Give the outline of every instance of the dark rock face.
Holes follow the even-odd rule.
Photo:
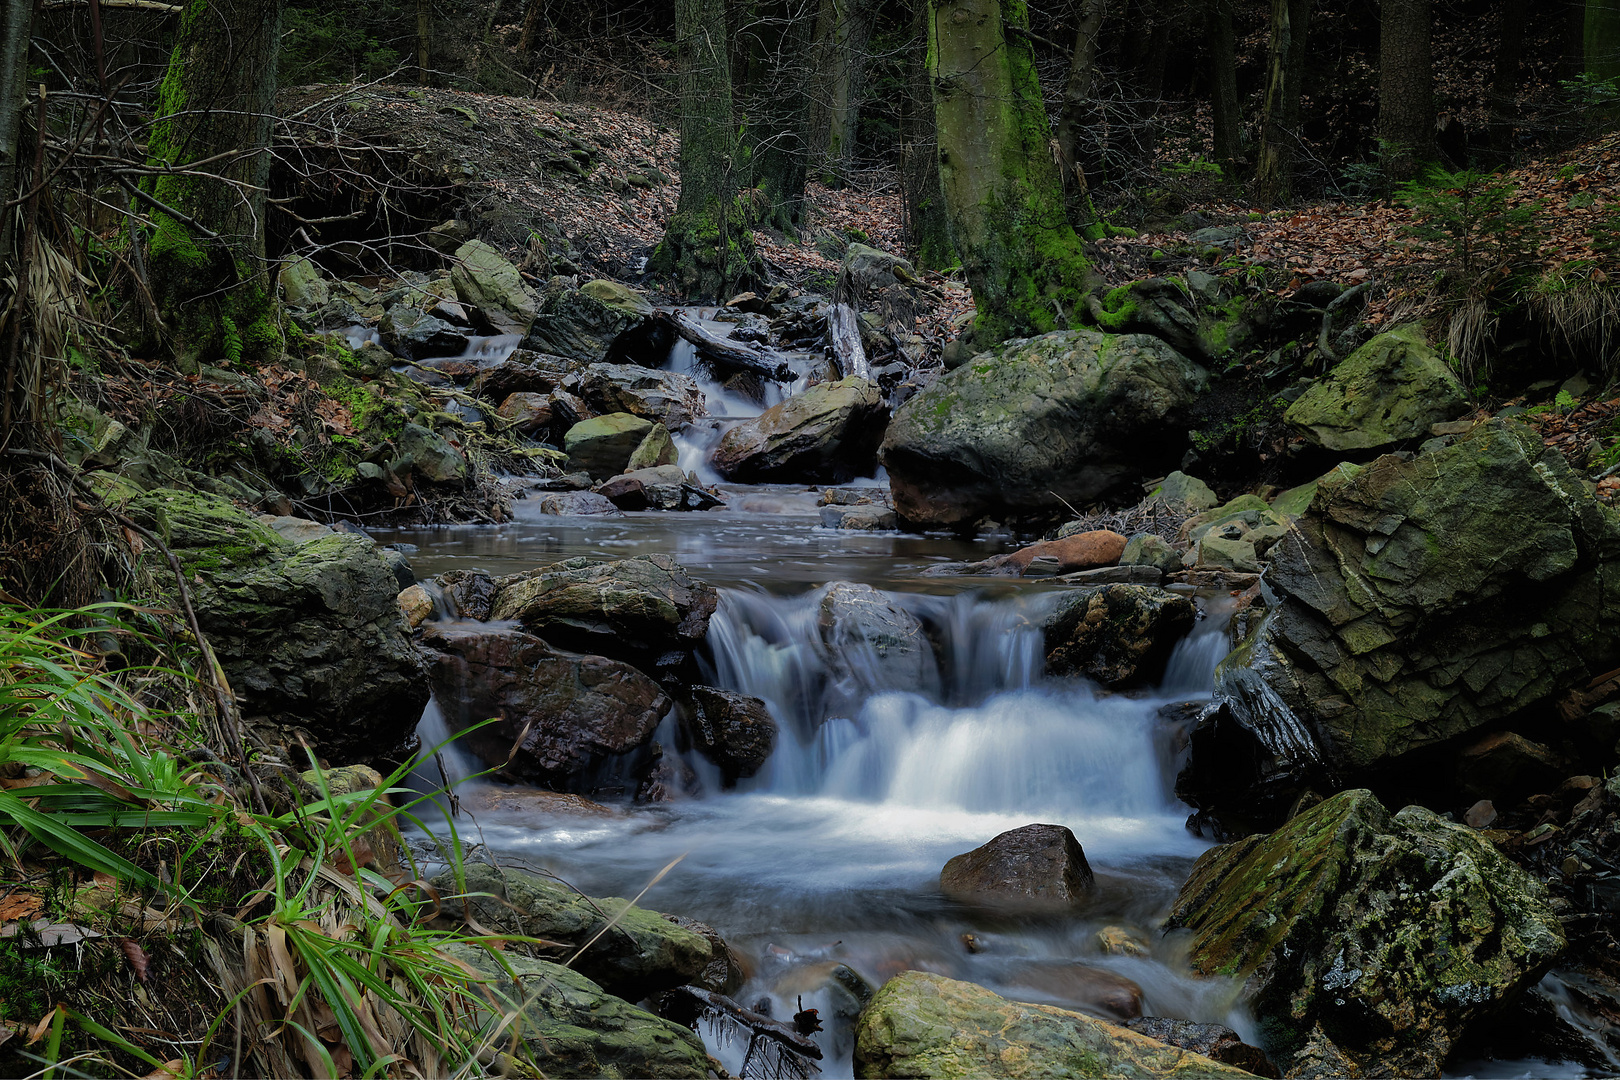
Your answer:
[[[1438,1075],[1451,1049],[1470,1027],[1489,1020],[1541,977],[1566,946],[1563,931],[1542,886],[1475,832],[1413,805],[1391,816],[1370,792],[1354,789],[1328,799],[1267,836],[1254,836],[1204,853],[1177,899],[1170,925],[1192,931],[1190,961],[1197,972],[1246,979],[1246,996],[1263,1023],[1265,1049],[1289,1076],[1302,1073],[1407,1077]]]
[[[755,419],[742,422],[726,433],[713,457],[714,466],[729,479],[746,482],[815,482],[840,483],[871,472],[889,412],[878,384],[854,376],[834,382],[819,384],[766,410]]]
[[[1124,1027],[1153,1039],[1188,1050],[1212,1060],[1237,1067],[1258,1076],[1273,1078],[1279,1077],[1279,1072],[1260,1049],[1243,1042],[1233,1030],[1221,1025],[1195,1023],[1191,1021],[1161,1017],[1139,1017],[1125,1022]]]
[[[1115,583],[1065,600],[1045,624],[1048,673],[1059,675],[1082,674],[1110,687],[1155,681],[1161,677],[1173,648],[1193,627],[1197,610],[1191,599],[1148,586]]]
[[[560,647],[638,659],[673,651],[688,652],[704,639],[719,596],[714,588],[691,577],[684,567],[662,553],[599,564],[580,558],[496,580],[498,591],[491,617],[500,621],[513,620]]]
[[[414,728],[428,697],[427,673],[412,644],[397,600],[399,584],[392,566],[373,541],[361,535],[328,532],[302,544],[287,540],[220,497],[157,488],[132,500],[125,511],[136,521],[163,536],[193,581],[198,620],[211,642],[250,723],[307,732],[318,752],[334,761],[368,764],[399,760],[415,745]]]
[[[465,351],[467,343],[466,332],[445,321],[406,305],[401,304],[390,308],[379,325],[379,334],[385,346],[396,355],[414,361],[438,357],[455,356]]]
[[[423,635],[422,646],[429,658],[435,693],[452,730],[463,731],[493,716],[501,721],[465,735],[462,743],[486,762],[497,765],[511,757],[509,772],[550,788],[588,794],[589,774],[602,761],[645,747],[671,703],[653,681],[627,665],[602,657],[558,652],[544,641],[518,630],[492,627],[472,630],[432,627]]]
[[[762,700],[738,693],[706,686],[692,686],[693,715],[688,726],[694,746],[721,768],[727,782],[755,775],[764,764],[775,746],[778,728]]]
[[[969,902],[1019,909],[1066,909],[1079,903],[1092,886],[1093,876],[1082,849],[1071,830],[1059,825],[1034,824],[1002,833],[983,846],[949,860],[941,873],[940,888],[948,896]]]
[[[540,296],[538,308],[523,343],[524,348],[584,363],[593,363],[605,360],[614,341],[622,334],[640,327],[646,320],[646,314],[628,305],[610,304],[572,287],[565,279],[553,278]]]
[[[944,376],[899,407],[884,439],[879,455],[890,474],[896,509],[904,522],[931,527],[964,528],[985,515],[1049,514],[1062,509],[1060,498],[1079,505],[1130,482],[1169,471],[1185,452],[1188,410],[1207,382],[1207,373],[1157,338],[1080,330],[1011,342],[998,353],[985,353]]]
[[[1268,581],[1283,600],[1251,637],[1246,655],[1230,661],[1249,663],[1316,734],[1330,766],[1350,779],[1548,702],[1557,694],[1611,668],[1620,647],[1620,518],[1592,498],[1560,456],[1524,426],[1490,420],[1444,448],[1409,459],[1389,454],[1362,468],[1340,469],[1321,482],[1313,505],[1271,551]]]

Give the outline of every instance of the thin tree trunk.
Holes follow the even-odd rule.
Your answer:
[[[1620,0],[1586,0],[1583,43],[1584,70],[1591,75],[1607,80],[1620,78]]]
[[[734,171],[737,143],[732,101],[725,0],[677,0],[675,11],[681,110],[680,172],[681,186],[676,210],[667,224],[665,236],[648,264],[651,271],[672,276],[678,289],[686,294],[724,299],[721,293],[750,285],[759,277],[752,235],[738,196],[739,185]]]
[[[929,76],[934,89],[941,182],[953,238],[978,311],[970,335],[974,348],[984,348],[1011,337],[1034,335],[1077,324],[1092,280],[1079,237],[1068,223],[1060,177],[1051,152],[1052,137],[1027,35],[1027,10],[1022,0],[929,0]]]
[[[260,360],[281,345],[266,265],[264,223],[281,29],[282,0],[193,0],[182,17],[180,34],[163,83],[147,152],[150,164],[169,168],[215,158],[199,170],[210,175],[162,174],[149,193],[157,229],[151,243],[150,267],[162,314],[174,329],[182,359]]]
[[[814,22],[808,9],[814,0],[766,0],[759,5],[751,23],[744,28],[746,81],[738,95],[745,121],[744,134],[749,146],[753,182],[769,203],[762,221],[788,233],[797,233],[804,225],[804,195],[809,163],[809,150],[806,138],[809,106],[808,59]]]
[[[1488,97],[1491,120],[1490,141],[1493,153],[1500,160],[1507,161],[1512,155],[1517,117],[1517,95],[1520,82],[1520,65],[1529,0],[1501,0],[1499,42],[1494,61],[1493,77]]]
[[[1229,176],[1235,176],[1242,157],[1241,141],[1242,119],[1238,97],[1236,73],[1236,50],[1232,14],[1233,0],[1207,0],[1206,11],[1209,47],[1214,159]]]
[[[416,16],[417,62],[419,84],[425,86],[429,84],[430,74],[431,0],[416,0],[415,10]]]
[[[542,13],[547,0],[530,0],[526,9],[518,49],[520,56],[526,56],[533,50],[535,38],[541,22]],[[549,29],[549,19],[547,23]]]
[[[1434,134],[1433,71],[1431,49],[1430,0],[1382,0],[1379,71],[1379,134],[1385,175],[1396,181],[1408,180],[1435,158]]]
[[[1271,204],[1285,202],[1291,197],[1295,151],[1299,136],[1298,121],[1306,45],[1312,0],[1271,0],[1272,23],[1268,51],[1268,77],[1262,117],[1261,139],[1256,158],[1256,191],[1260,201]]]
[[[902,118],[901,168],[907,252],[916,267],[941,271],[956,263],[941,187],[932,90],[927,76],[927,2],[917,0],[913,21],[914,38],[906,54],[907,97]]]
[[[1092,109],[1099,35],[1105,13],[1106,0],[1082,0],[1077,28],[1055,134],[1070,221],[1088,235],[1097,230],[1098,220],[1090,195],[1080,150],[1081,138]]]
[[[825,179],[831,185],[837,186],[848,182],[854,170],[859,118],[865,92],[865,76],[873,13],[869,0],[835,0],[837,14],[831,50],[832,66],[829,89]]]
[[[25,163],[20,159],[22,119],[27,97],[27,63],[33,16],[33,0],[0,0],[0,204],[8,203],[19,194]],[[0,262],[11,265],[15,224],[21,207],[0,210]]]

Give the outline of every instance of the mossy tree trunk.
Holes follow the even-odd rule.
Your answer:
[[[708,296],[724,299],[723,293],[752,285],[760,275],[747,212],[739,197],[737,123],[733,114],[725,0],[677,0],[675,8],[681,119],[680,165],[681,187],[676,210],[667,223],[665,235],[649,262],[651,272],[671,276],[677,289],[689,296]]]
[[[933,98],[927,72],[927,0],[915,0],[912,29],[914,35],[906,54],[907,95],[901,118],[901,176],[908,256],[918,268],[944,270],[958,261],[951,240],[940,179]]]
[[[148,145],[149,166],[166,170],[149,185],[156,231],[150,243],[150,275],[161,311],[182,360],[261,361],[281,346],[266,260],[264,222],[281,28],[282,0],[191,0],[182,16],[179,38],[160,89],[157,116]]]
[[[1242,157],[1241,138],[1242,124],[1236,74],[1236,49],[1233,22],[1233,0],[1206,0],[1206,31],[1208,36],[1214,158],[1229,177],[1236,175]]]
[[[740,47],[746,79],[739,95],[743,116],[743,135],[747,142],[753,185],[765,196],[762,223],[795,235],[804,225],[805,188],[809,164],[807,133],[809,102],[809,55],[814,25],[814,0],[761,0],[742,27]]]
[[[1100,223],[1089,193],[1089,186],[1081,155],[1081,139],[1092,108],[1100,33],[1105,11],[1105,0],[1082,0],[1063,96],[1056,127],[1056,149],[1060,158],[1071,223],[1088,235],[1101,235]]]
[[[1271,0],[1271,26],[1268,49],[1268,77],[1261,124],[1261,138],[1256,157],[1256,188],[1258,200],[1271,204],[1286,202],[1291,196],[1295,151],[1299,136],[1299,110],[1304,70],[1304,62],[1312,0]]]
[[[941,180],[952,237],[975,300],[977,315],[972,330],[972,345],[981,348],[1012,337],[1035,335],[1079,323],[1092,276],[1078,236],[1068,222],[1061,180],[1050,149],[1053,140],[1027,35],[1028,17],[1024,0],[929,0],[929,72],[934,91]]]
[[[1382,0],[1380,24],[1379,99],[1378,127],[1385,175],[1396,181],[1407,181],[1435,158],[1433,80],[1429,0]]]
[[[1583,54],[1584,71],[1601,79],[1620,79],[1620,0],[1586,0],[1584,21]]]

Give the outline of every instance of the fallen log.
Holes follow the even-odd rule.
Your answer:
[[[871,376],[870,364],[861,341],[857,314],[848,303],[836,303],[828,314],[828,336],[834,355],[834,361],[841,375],[845,377],[854,376],[870,380]]]
[[[693,345],[702,356],[717,366],[750,373],[779,382],[792,382],[797,376],[786,360],[772,350],[757,351],[745,343],[720,337],[686,318],[679,311],[673,312],[660,310],[655,313],[654,321]]]

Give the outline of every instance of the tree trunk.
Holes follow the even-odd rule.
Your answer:
[[[950,237],[940,180],[933,100],[927,72],[927,2],[918,0],[913,21],[913,39],[906,55],[907,96],[901,123],[901,173],[907,253],[916,267],[943,271],[957,261]]]
[[[1098,217],[1092,202],[1080,151],[1081,137],[1090,116],[1096,73],[1096,62],[1099,36],[1105,12],[1105,0],[1082,0],[1076,32],[1055,134],[1070,221],[1087,236],[1100,233]]]
[[[834,0],[836,14],[830,51],[831,65],[828,87],[828,132],[825,154],[824,180],[831,186],[839,186],[849,181],[854,169],[859,117],[865,90],[865,76],[873,13],[870,0]]]
[[[0,0],[0,204],[8,203],[20,193],[25,163],[20,160],[22,119],[27,97],[27,64],[34,6],[31,0]],[[0,262],[8,266],[14,265],[12,251],[16,220],[21,211],[20,207],[0,209]]]
[[[1409,180],[1435,158],[1434,130],[1433,71],[1431,48],[1430,0],[1382,0],[1379,70],[1379,135],[1385,175],[1396,181]]]
[[[764,194],[767,204],[763,222],[794,235],[804,226],[804,197],[809,161],[806,127],[809,107],[808,59],[814,22],[810,8],[814,0],[767,0],[759,5],[754,18],[744,29],[747,79],[740,95],[744,120],[744,137],[748,140],[753,185]]]
[[[1298,139],[1298,119],[1303,77],[1305,50],[1312,0],[1271,0],[1272,23],[1268,51],[1268,79],[1262,117],[1261,141],[1256,157],[1256,187],[1259,200],[1272,205],[1290,199],[1295,150]]]
[[[429,84],[430,74],[431,0],[416,0],[415,10],[416,16],[417,62],[419,84],[425,86]]]
[[[256,362],[270,356],[281,344],[265,257],[264,221],[281,31],[282,0],[192,0],[182,16],[179,37],[160,90],[157,115],[148,145],[149,165],[172,169],[195,163],[206,176],[171,173],[156,177],[147,200],[157,227],[151,242],[150,271],[160,309],[173,331],[181,358]]]
[[[1520,82],[1520,66],[1529,0],[1501,0],[1499,40],[1494,62],[1493,80],[1487,97],[1491,120],[1490,141],[1493,155],[1505,163],[1512,157],[1517,116],[1517,95]]]
[[[1209,44],[1211,100],[1213,127],[1213,157],[1229,178],[1236,175],[1242,158],[1241,138],[1242,124],[1236,77],[1236,52],[1232,13],[1233,0],[1206,0],[1206,26]]]
[[[1620,0],[1586,0],[1583,45],[1585,72],[1607,81],[1620,78]]]
[[[1023,0],[929,0],[929,75],[934,88],[941,182],[953,239],[975,300],[977,315],[971,333],[973,347],[983,348],[1010,337],[1040,334],[1077,323],[1090,285],[1090,267],[1066,215],[1061,180],[1051,154],[1052,137],[1027,36],[1027,10]]]
[[[677,0],[675,9],[681,117],[680,165],[681,187],[676,210],[667,224],[665,236],[650,260],[649,270],[674,277],[675,287],[686,295],[723,298],[723,292],[750,286],[758,276],[753,239],[739,195],[735,170],[737,146],[736,123],[733,116],[725,0]]]

